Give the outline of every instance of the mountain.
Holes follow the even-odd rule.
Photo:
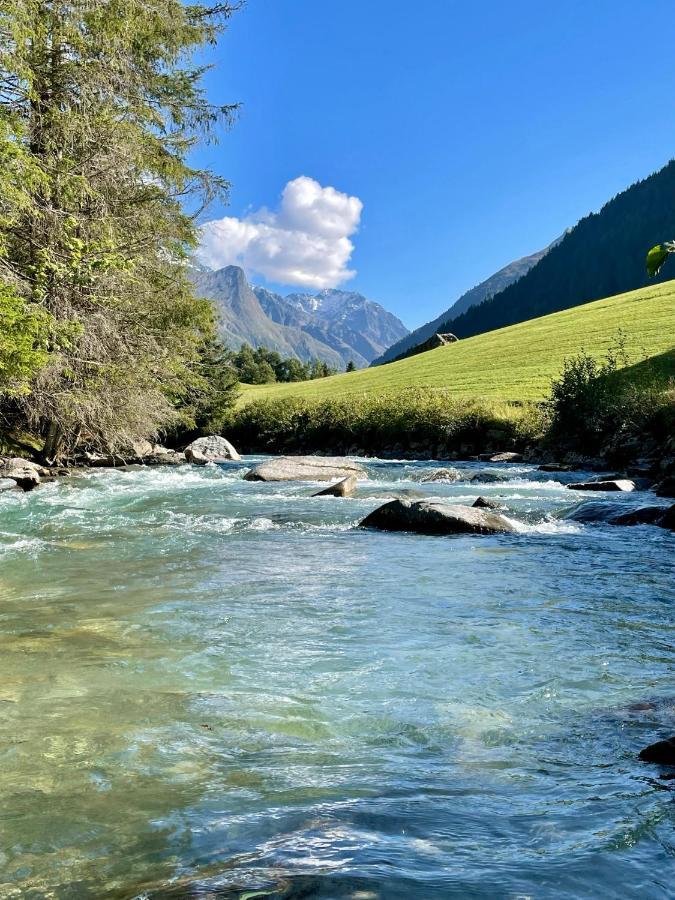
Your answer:
[[[408,331],[398,318],[384,309],[381,305],[367,299],[359,293],[328,289],[315,294],[295,293],[282,297],[263,288],[253,288],[267,314],[277,323],[298,326],[339,353],[348,361],[351,357],[358,366],[367,365],[390,345],[406,335]]]
[[[344,369],[350,359],[358,366],[366,366],[392,342],[407,334],[407,330],[399,320],[381,306],[357,293],[326,289],[318,294],[293,294],[285,297],[260,287],[251,287],[241,267],[230,266],[214,271],[196,266],[192,276],[198,293],[214,302],[218,312],[220,337],[226,345],[235,348],[246,342],[255,347],[263,345],[284,355],[306,361],[319,358],[335,368]]]
[[[675,237],[675,160],[663,168],[614,197],[597,212],[584,217],[520,279],[489,299],[442,323],[442,329],[451,331],[461,338],[471,336],[586,303],[603,297],[633,290],[673,278],[673,268],[667,262],[659,276],[649,280],[645,267],[645,257],[650,246]],[[580,346],[584,336],[580,334]]]
[[[421,326],[390,346],[381,356],[374,360],[375,365],[391,361],[405,355],[438,332],[447,331],[446,323],[472,307],[502,292],[506,287],[522,278],[531,269],[555,246],[562,240],[562,236],[547,247],[537,252],[513,261],[459,297],[451,306],[432,321]]]

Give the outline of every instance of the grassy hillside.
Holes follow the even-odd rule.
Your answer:
[[[457,399],[536,400],[547,396],[551,378],[560,372],[564,360],[583,349],[599,358],[615,340],[619,330],[623,330],[631,363],[637,363],[646,356],[659,356],[675,346],[675,281],[670,281],[573,308],[463,340],[455,344],[381,366],[304,383],[243,387],[241,404],[255,400],[294,397],[310,400],[395,392],[409,388],[448,389]],[[663,356],[664,375],[673,375],[673,353]]]

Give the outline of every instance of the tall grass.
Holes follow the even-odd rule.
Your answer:
[[[506,449],[521,449],[534,444],[542,435],[544,418],[541,406],[531,403],[459,400],[449,392],[411,389],[387,394],[338,397],[316,400],[294,397],[255,401],[234,411],[226,433],[246,452],[307,453],[319,451],[339,454],[425,456],[440,458]]]

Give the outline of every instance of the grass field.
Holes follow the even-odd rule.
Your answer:
[[[302,383],[243,386],[240,405],[261,399],[280,399],[290,397],[312,400],[374,394],[392,393],[410,388],[447,389],[458,399],[519,400],[539,400],[548,394],[551,379],[560,372],[564,359],[584,350],[599,358],[615,342],[620,329],[624,333],[630,361],[634,365],[646,357],[661,355],[675,346],[675,280],[605,299],[460,341],[455,344],[381,366]],[[664,357],[664,367],[672,368],[673,353]]]

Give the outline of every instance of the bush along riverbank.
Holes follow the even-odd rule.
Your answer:
[[[326,452],[351,455],[429,459],[459,458],[497,450],[531,450],[538,444],[545,430],[545,412],[542,407],[531,403],[507,403],[455,400],[449,391],[431,391],[419,389],[378,396],[347,397],[316,401],[293,398],[256,401],[234,411],[227,424],[227,434],[249,452],[296,453]]]

